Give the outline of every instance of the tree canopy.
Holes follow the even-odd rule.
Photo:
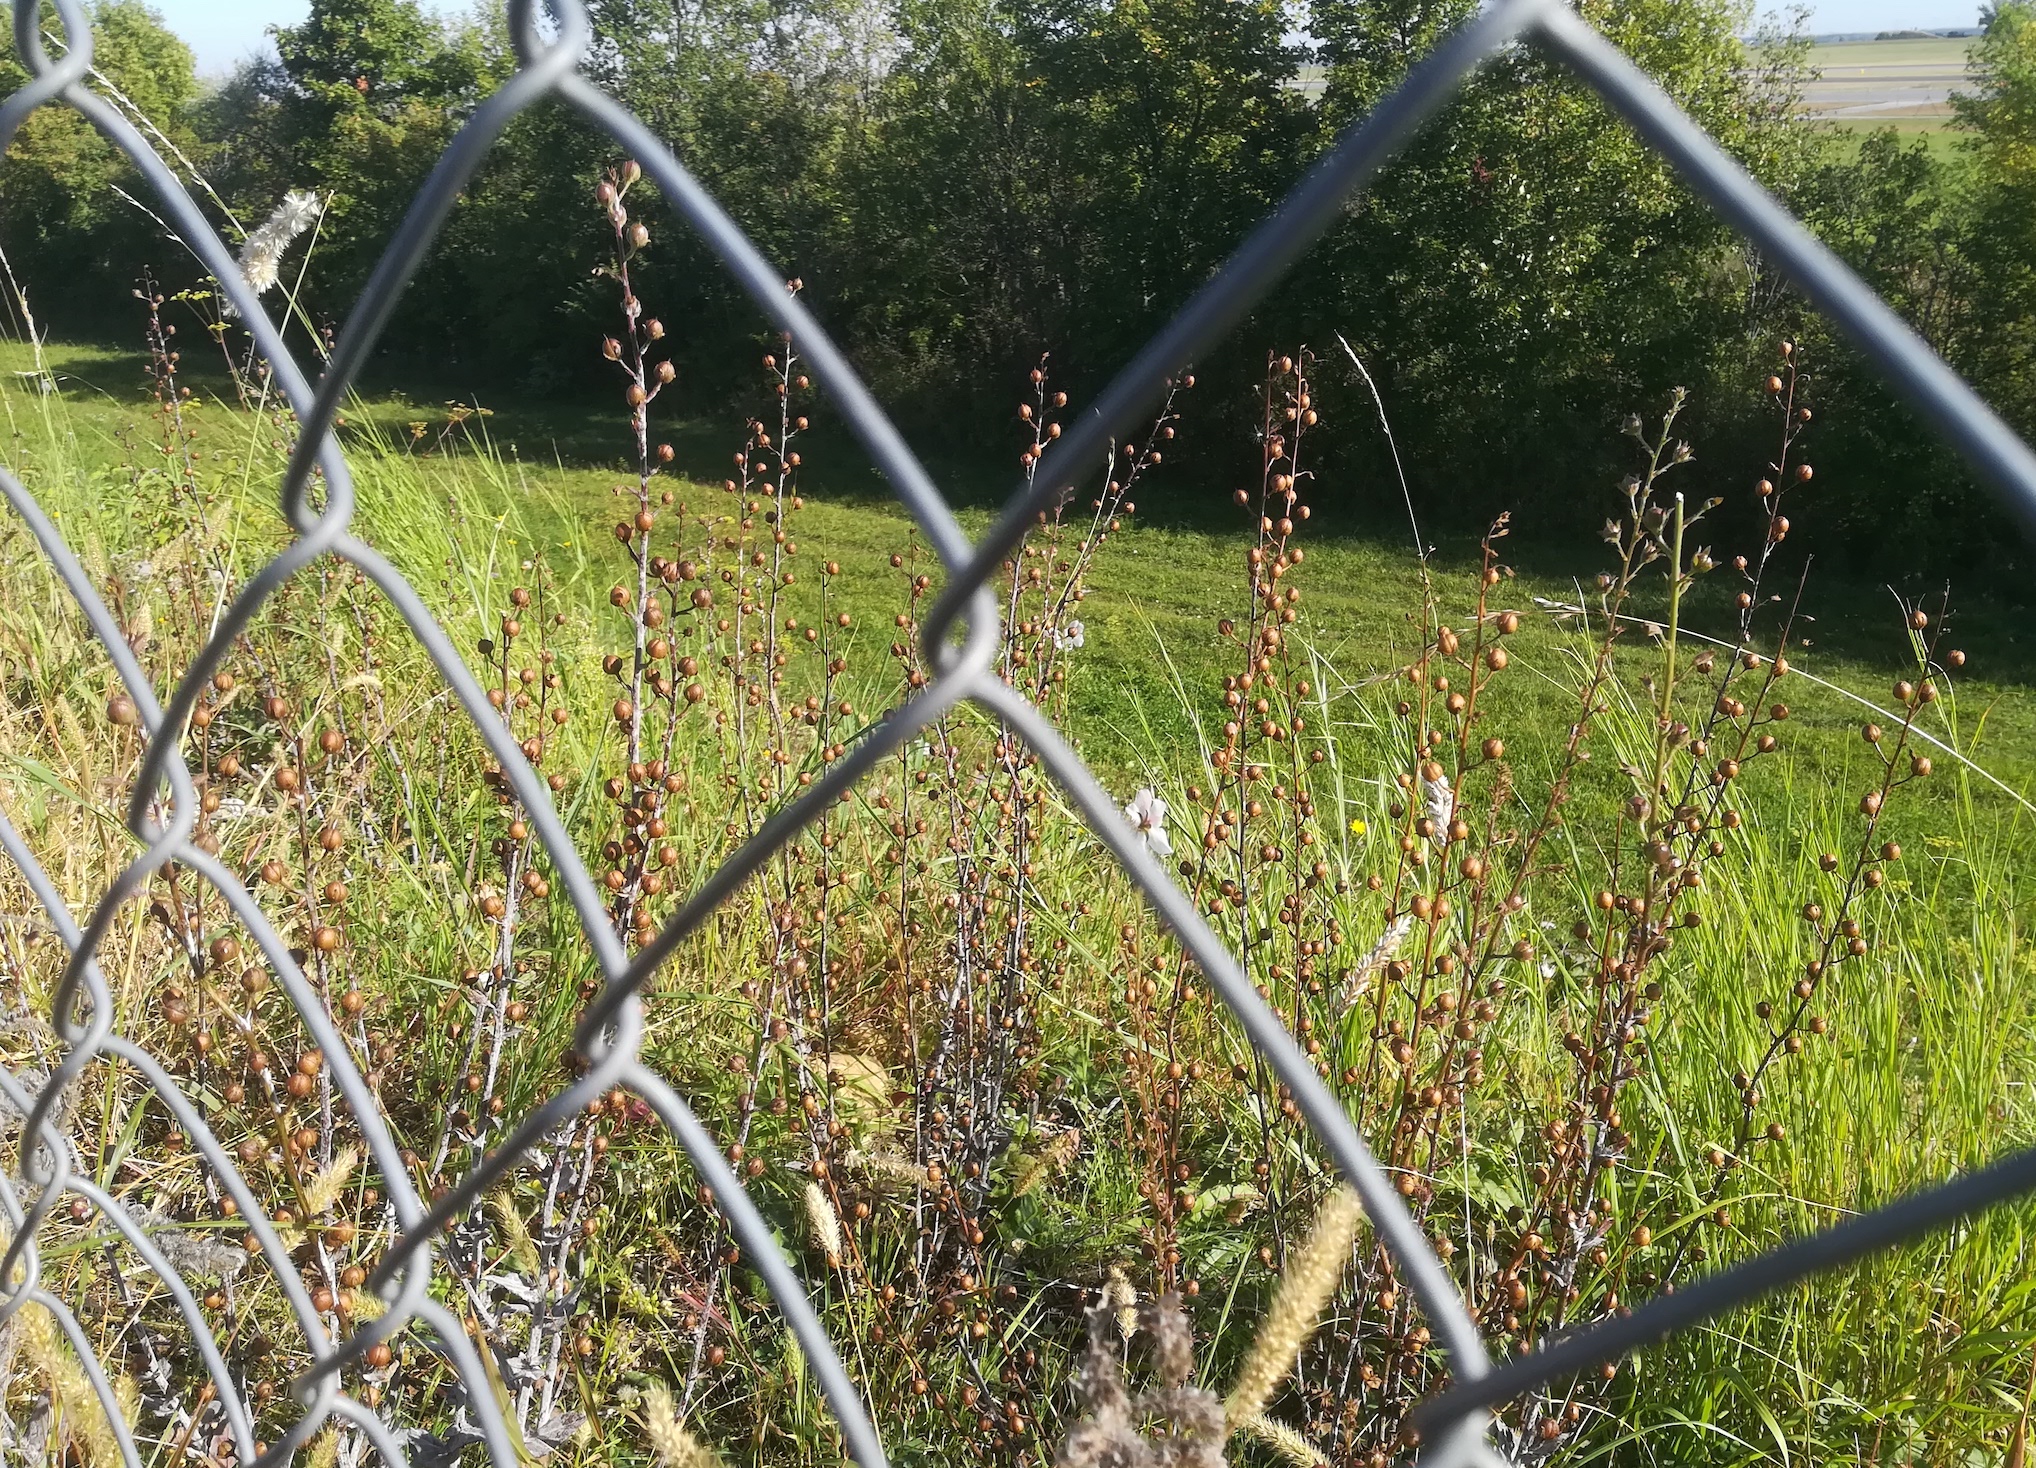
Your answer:
[[[593,0],[593,73],[664,137],[806,295],[920,433],[966,424],[1044,349],[1076,388],[1093,387],[1197,287],[1339,133],[1378,102],[1475,3],[1468,0],[980,0]],[[1629,407],[1676,384],[1696,389],[1700,428],[1731,431],[1726,384],[1777,336],[1819,332],[1800,300],[1588,92],[1531,47],[1496,56],[1254,316],[1253,333],[1353,343],[1401,418],[1419,473],[1467,486],[1478,503],[1566,502],[1565,485]],[[1834,133],[1798,110],[1807,54],[1800,36],[1745,37],[1750,13],[1734,0],[1581,0],[1582,10],[2027,428],[2036,374],[2036,3],[2005,0],[1988,11],[1956,117],[1965,143],[1953,153]],[[489,10],[449,20],[409,0],[314,0],[303,22],[276,30],[274,54],[205,89],[186,49],[140,0],[98,0],[98,84],[180,147],[228,230],[254,228],[290,190],[315,189],[327,203],[300,303],[312,321],[338,323],[450,136],[514,66],[502,21]],[[590,187],[615,150],[554,104],[519,117],[475,178],[387,336],[386,370],[441,373],[454,391],[568,392],[591,371]],[[126,288],[146,268],[177,281],[196,266],[133,201],[129,168],[72,113],[39,111],[0,168],[0,248],[60,331],[120,331]],[[750,350],[759,322],[701,247],[671,237],[644,289],[674,328],[676,354],[704,408]],[[1947,462],[1833,343],[1826,389],[1861,412],[1861,456],[1941,538]]]

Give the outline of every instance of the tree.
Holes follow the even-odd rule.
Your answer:
[[[847,189],[856,255],[852,307],[857,339],[880,341],[892,380],[929,398],[1002,401],[1007,385],[1045,349],[1057,353],[1056,377],[1077,389],[1097,383],[1208,276],[1301,168],[1307,101],[1295,85],[1300,57],[1278,3],[1262,0],[911,0],[899,9],[900,55],[877,99],[875,134]]]
[[[2036,4],[2029,0],[2003,0],[1983,13],[1984,28],[1968,59],[1974,90],[1953,96],[1954,113],[1969,135],[1967,145],[1974,172],[1973,220],[1965,239],[1975,287],[1970,341],[1962,357],[1994,403],[2026,433],[2036,430]]]
[[[343,288],[357,288],[394,232],[415,193],[466,115],[510,70],[502,39],[475,25],[452,25],[425,14],[414,0],[314,0],[307,20],[274,33],[280,62],[282,132],[298,176],[295,186],[318,188],[330,197],[319,252],[321,281]]]
[[[1317,254],[1291,298],[1304,306],[1302,329],[1317,341],[1338,330],[1363,346],[1429,477],[1469,487],[1481,511],[1547,493],[1560,508],[1578,503],[1569,489],[1626,408],[1679,384],[1701,390],[1743,352],[1761,285],[1760,263],[1671,170],[1565,70],[1531,48],[1511,48],[1492,59],[1373,188],[1360,211]],[[1771,187],[1792,192],[1813,155],[1791,105],[1800,51],[1753,52],[1741,39],[1744,13],[1724,0],[1587,0],[1583,13]],[[1351,124],[1396,86],[1420,55],[1476,8],[1466,0],[1316,0],[1310,21],[1326,71],[1322,120],[1330,131]]]
[[[786,277],[801,276],[824,311],[837,306],[854,287],[845,269],[846,218],[857,202],[843,194],[845,162],[868,144],[870,100],[895,43],[887,8],[877,0],[594,0],[590,7],[598,39],[590,64],[597,79],[639,114],[713,194]],[[762,324],[755,307],[734,285],[723,266],[686,230],[668,237],[645,280],[671,321],[685,324],[673,345],[696,388],[731,386]]]
[[[48,104],[26,122],[0,166],[0,243],[40,315],[62,332],[91,333],[120,318],[131,288],[145,267],[188,273],[192,268],[183,249],[168,240],[154,220],[114,190],[139,200],[148,194],[126,159],[72,108]],[[196,147],[188,116],[199,91],[192,53],[141,0],[103,0],[91,10],[94,39],[92,86],[132,119],[144,119],[182,148]],[[11,92],[28,78],[12,56],[0,56],[0,93]],[[59,49],[53,13],[46,29],[53,50]]]
[[[1953,108],[1961,126],[1972,134],[1971,145],[1991,183],[2022,189],[2036,189],[2036,4],[2028,0],[2002,0],[1983,9],[1981,35],[1969,54],[1968,64],[1975,91],[1953,95]]]

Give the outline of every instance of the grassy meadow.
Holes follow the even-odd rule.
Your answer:
[[[2036,666],[2019,616],[1960,595],[1919,605],[1803,570],[1782,523],[1817,515],[1816,432],[1793,417],[1794,365],[1777,358],[1779,466],[1681,463],[1657,403],[1635,435],[1634,486],[1601,485],[1608,542],[1567,548],[1450,523],[1447,504],[1415,506],[1436,554],[1396,541],[1314,535],[1284,486],[1316,493],[1304,425],[1372,404],[1313,400],[1307,356],[1269,362],[1259,441],[1198,432],[1190,389],[1109,481],[1092,474],[1007,573],[1002,670],[1064,726],[1120,802],[1139,804],[1159,850],[1331,1081],[1443,1255],[1497,1354],[1533,1346],[1775,1242],[1993,1158],[2036,1135],[2036,955],[2020,929],[2036,832]],[[795,1257],[901,1463],[1053,1462],[1080,1410],[1073,1367],[1090,1338],[1146,1381],[1163,1300],[1185,1310],[1200,1386],[1226,1391],[1330,1186],[1318,1150],[1186,960],[1024,752],[966,711],[913,741],[673,956],[648,993],[645,1056],[697,1105]],[[337,562],[299,575],[237,642],[184,744],[205,804],[197,840],[249,883],[391,1120],[408,1177],[389,1178],[363,1147],[275,967],[191,872],[158,874],[101,947],[119,1026],[174,1072],[282,1228],[323,1323],[340,1333],[377,1312],[361,1285],[391,1237],[391,1192],[440,1190],[571,1072],[570,1029],[596,985],[587,944],[515,797],[389,605]],[[645,404],[648,454],[634,457],[629,409],[467,411],[369,398],[348,410],[359,529],[424,595],[540,771],[634,948],[713,866],[925,677],[913,638],[939,573],[905,516],[825,426],[792,361],[771,358],[748,427]],[[673,1430],[738,1463],[835,1463],[841,1446],[808,1372],[670,1138],[618,1092],[524,1165],[445,1241],[440,1296],[498,1354],[502,1401],[535,1457],[674,1465]],[[2036,1334],[2024,1205],[1802,1287],[1503,1412],[1501,1440],[1525,1462],[1869,1464],[2022,1461]],[[289,418],[159,354],[0,348],[5,460],[64,529],[165,695],[231,594],[286,540],[273,499]],[[142,746],[109,665],[13,521],[0,567],[0,802],[78,912],[133,851],[118,822]],[[88,1071],[65,1113],[84,1173],[191,1253],[208,1318],[268,1439],[294,1419],[285,1384],[307,1359],[269,1264],[245,1255],[232,1197],[130,1065]],[[1231,1461],[1382,1464],[1405,1456],[1404,1420],[1446,1368],[1391,1262],[1363,1232],[1271,1396],[1229,1422]],[[44,1226],[43,1273],[99,1342],[153,1462],[184,1440],[235,1462],[165,1296],[81,1207]],[[12,874],[0,905],[10,1065],[49,1068],[58,1047],[44,1016],[62,954]],[[446,1363],[414,1330],[348,1370],[350,1392],[459,1449]],[[983,427],[986,482],[1048,445],[1065,407],[1048,381],[1014,385],[1012,419]],[[1181,454],[1235,466],[1236,523],[1156,514]],[[1711,544],[1697,506],[1768,476],[1767,545]],[[104,1450],[85,1405],[57,1402],[83,1461]],[[332,1462],[360,1446],[329,1428],[307,1450]],[[654,382],[633,336],[621,367]]]

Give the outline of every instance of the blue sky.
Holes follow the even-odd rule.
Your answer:
[[[173,27],[195,48],[202,71],[217,74],[262,46],[266,27],[300,21],[308,9],[309,0],[151,0]],[[1871,31],[1907,28],[1945,28],[1974,24],[1979,0],[1815,0],[1811,30],[1821,32]],[[438,9],[464,8],[440,2]]]
[[[216,74],[229,70],[235,63],[263,47],[267,27],[300,22],[309,11],[309,0],[147,0],[196,53],[201,72]],[[465,7],[440,2],[432,8],[451,10]]]
[[[1814,5],[1810,31],[1818,33],[1969,27],[1977,23],[1979,0],[1822,0]]]

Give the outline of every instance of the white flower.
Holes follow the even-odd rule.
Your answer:
[[[258,296],[278,284],[281,258],[290,244],[316,221],[325,205],[316,193],[304,191],[290,191],[268,219],[248,236],[240,253],[239,262],[244,279]]]
[[[1447,774],[1442,774],[1431,780],[1423,777],[1422,782],[1425,816],[1434,823],[1436,830],[1433,839],[1439,845],[1446,845],[1449,839],[1448,828],[1454,816],[1455,798]]]
[[[1055,632],[1055,640],[1057,648],[1062,651],[1082,648],[1085,644],[1085,625],[1079,620],[1073,620],[1064,630]]]
[[[1164,829],[1167,810],[1165,803],[1150,787],[1139,789],[1125,809],[1126,817],[1138,832],[1142,841],[1154,855],[1165,859],[1172,854],[1172,847]]]

